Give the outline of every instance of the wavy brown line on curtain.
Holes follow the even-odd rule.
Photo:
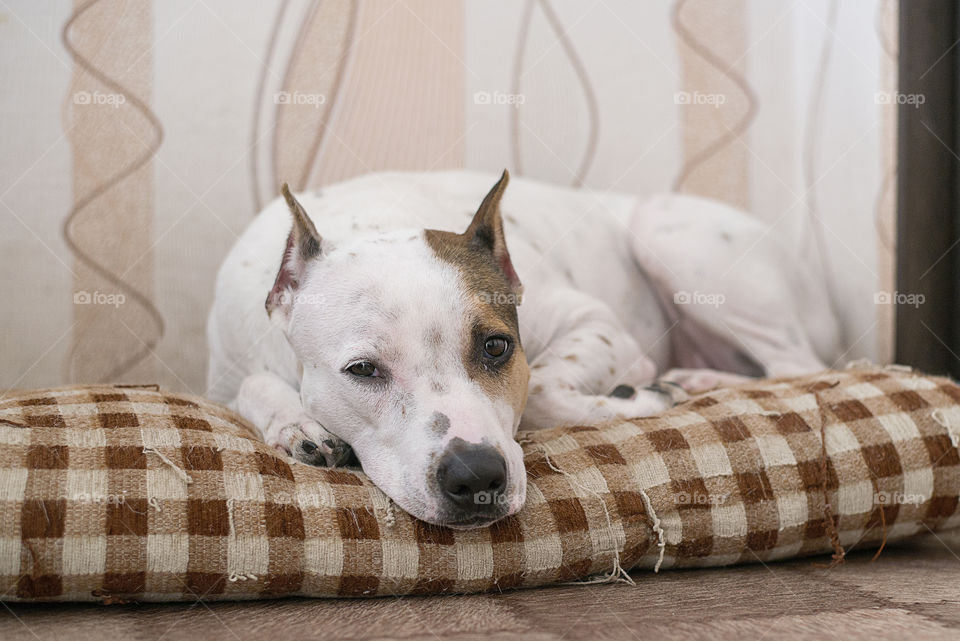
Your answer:
[[[158,118],[144,102],[123,85],[106,74],[80,53],[70,38],[70,30],[84,14],[102,0],[92,0],[74,11],[65,23],[61,33],[62,43],[74,62],[86,72],[116,93],[124,95],[128,103],[145,117],[155,132],[155,137],[146,150],[127,165],[95,186],[87,195],[75,202],[63,223],[61,234],[66,245],[78,260],[102,278],[123,292],[144,310],[156,325],[156,335],[142,340],[144,346],[128,359],[122,361],[100,379],[107,382],[122,376],[151,354],[164,334],[164,320],[159,310],[147,296],[95,259],[77,243],[73,235],[73,225],[80,212],[148,163],[162,144],[163,138],[163,128]],[[69,378],[80,341],[72,345],[66,361]]]
[[[253,116],[251,129],[250,156],[251,187],[254,206],[254,214],[259,213],[263,207],[263,203],[260,191],[260,182],[258,162],[259,158],[258,150],[260,138],[260,120],[266,84],[266,78],[269,71],[268,67],[273,57],[280,28],[290,0],[282,0],[271,30],[262,65],[255,94]]]
[[[327,184],[374,171],[423,171],[429,169],[462,167],[464,162],[465,74],[469,69],[457,53],[464,51],[464,17],[462,1],[438,3],[434,0],[409,0],[399,3],[388,0],[366,1],[360,6],[356,38],[346,63],[345,79],[337,102],[328,117],[330,125],[310,184]],[[305,145],[296,159],[282,157],[287,164],[299,168],[304,160]],[[340,37],[346,37],[346,8],[339,13]],[[301,118],[300,139],[308,139],[315,129],[308,129]],[[328,58],[335,57],[332,47],[327,47]]]
[[[895,230],[892,224],[885,226],[882,211],[884,202],[888,196],[892,197],[896,194],[894,188],[897,169],[895,156],[893,154],[891,167],[886,169],[877,193],[874,210],[874,223],[882,248],[892,256],[895,250]],[[879,0],[875,16],[875,31],[883,53],[896,66],[898,59],[897,44],[886,39],[884,19],[888,12],[892,0]]]
[[[895,289],[896,251],[896,228],[895,221],[897,160],[895,151],[897,135],[897,112],[893,104],[881,105],[882,114],[881,141],[881,170],[883,174],[874,203],[874,225],[878,239],[877,254],[879,277],[878,289],[888,291]],[[895,37],[891,40],[886,37],[897,29],[898,6],[890,0],[878,0],[874,23],[876,36],[884,56],[881,71],[884,84],[880,90],[895,91],[898,72],[898,45]],[[894,357],[894,343],[896,320],[895,306],[878,306],[876,316],[878,324],[875,343],[877,362],[890,362]]]
[[[676,0],[671,11],[671,24],[679,39],[707,63],[718,70],[722,75],[734,83],[747,99],[747,110],[731,128],[684,162],[672,186],[673,191],[681,191],[684,184],[695,170],[737,139],[747,130],[755,117],[757,112],[758,99],[744,76],[730,67],[704,43],[700,42],[684,24],[681,18],[681,13],[688,0]]]
[[[331,88],[325,96],[324,113],[314,132],[310,146],[296,177],[278,175],[280,164],[281,142],[279,134],[283,128],[281,124],[290,112],[284,109],[282,104],[277,103],[274,110],[272,152],[272,165],[273,183],[290,182],[296,190],[306,189],[309,185],[309,180],[318,159],[327,130],[327,125],[344,79],[347,59],[353,47],[360,3],[356,0],[348,3],[349,7],[347,11],[348,22],[339,54],[333,64],[314,80],[322,80],[334,67],[336,71]],[[320,13],[321,6],[319,2],[309,4],[301,21],[297,37],[286,61],[280,91],[291,91],[295,67],[300,61],[311,30],[322,17]],[[265,96],[260,95],[258,99],[263,100]]]
[[[307,162],[304,166],[300,178],[299,189],[306,189],[309,185],[309,177],[316,171],[323,143],[325,141],[329,123],[332,118],[346,73],[348,57],[355,43],[359,12],[359,0],[354,0],[350,5],[350,11],[346,37],[343,42],[341,52],[337,59],[336,64],[337,71],[332,88],[325,120],[320,122],[314,136]]]
[[[334,64],[336,72],[328,99],[324,103],[327,116],[318,124],[302,167],[297,178],[283,178],[277,175],[280,164],[280,142],[277,132],[281,130],[280,123],[283,116],[283,105],[278,103],[274,110],[274,131],[272,144],[273,176],[275,186],[282,182],[290,182],[296,191],[308,188],[309,178],[317,162],[325,136],[329,116],[338,97],[345,74],[346,62],[354,43],[359,11],[359,2],[355,0],[349,3],[348,23],[345,37],[340,53]],[[307,7],[294,45],[287,59],[283,74],[281,91],[289,91],[294,68],[302,54],[302,50],[311,27],[317,19],[320,6],[320,2],[313,2]],[[319,79],[325,78],[329,68],[320,75]]]
[[[517,96],[520,92],[520,71],[523,65],[534,5],[535,0],[526,0],[520,24],[517,43],[515,48],[513,66],[513,76],[511,84],[511,93]],[[520,144],[519,121],[519,108],[515,108],[511,116],[511,144],[513,159],[513,169],[517,176],[524,174]]]
[[[319,7],[320,2],[309,2],[304,14],[295,42],[285,66],[280,90],[285,92],[289,85],[293,64],[299,55],[307,32]],[[273,185],[277,187],[283,182],[289,182],[288,180],[282,179],[277,175],[279,164],[280,142],[277,133],[281,116],[282,105],[279,101],[275,101],[273,121],[274,125],[272,140],[272,157]],[[295,185],[294,190],[301,190],[301,185]]]
[[[815,177],[816,165],[816,154],[819,138],[820,116],[827,74],[830,66],[839,6],[838,0],[831,0],[824,28],[824,35],[807,113],[807,123],[804,134],[803,167],[806,204],[808,213],[809,229],[813,232],[814,246],[821,273],[821,277],[827,293],[827,303],[833,316],[840,320],[837,307],[838,296],[832,277],[833,271],[823,232],[822,218],[818,212],[819,207],[816,197],[816,186],[821,177]],[[847,346],[847,332],[844,323],[838,322],[840,346]],[[801,258],[806,256],[807,235],[804,235],[799,244]]]
[[[519,95],[526,49],[532,21],[533,5],[537,1],[552,30],[556,33],[558,41],[570,62],[579,81],[587,104],[589,124],[587,144],[579,166],[574,175],[572,186],[578,187],[582,186],[595,158],[598,141],[599,117],[599,109],[597,99],[589,78],[586,68],[553,9],[547,0],[528,0],[523,12],[514,61],[513,79],[511,92],[515,95]],[[522,104],[511,111],[511,130],[514,168],[518,176],[523,174],[519,127]]]

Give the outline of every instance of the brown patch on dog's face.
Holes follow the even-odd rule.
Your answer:
[[[479,385],[490,398],[504,398],[513,409],[515,417],[519,419],[526,405],[530,372],[520,340],[519,332],[504,325],[489,324],[489,320],[497,313],[486,310],[488,315],[475,322],[470,333],[463,357],[468,376]],[[485,352],[485,346],[491,338],[495,340],[506,338],[510,339],[509,357],[501,359],[491,359]],[[478,315],[483,314],[484,309],[477,309]],[[512,314],[516,316],[515,307]]]
[[[464,363],[470,378],[478,383],[491,398],[504,398],[513,409],[518,420],[526,404],[530,372],[521,343],[516,305],[520,302],[522,287],[510,260],[503,232],[499,203],[510,177],[505,170],[500,180],[486,196],[467,230],[462,234],[433,230],[425,230],[426,242],[440,259],[457,267],[470,298],[467,339],[463,355]],[[499,357],[491,357],[486,350],[489,341],[504,339],[509,342],[508,353]]]

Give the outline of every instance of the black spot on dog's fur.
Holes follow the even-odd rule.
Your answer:
[[[616,398],[627,399],[631,398],[635,394],[636,390],[631,386],[622,384],[617,386],[614,390],[610,392],[609,396]]]
[[[450,420],[445,414],[438,412],[433,413],[430,428],[436,435],[443,436],[447,432],[450,426]]]

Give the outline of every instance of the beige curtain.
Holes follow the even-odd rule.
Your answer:
[[[375,170],[466,167],[495,171],[507,166],[517,173],[597,191],[615,190],[641,195],[670,190],[710,196],[747,209],[825,270],[851,347],[843,360],[864,357],[886,362],[892,353],[892,307],[874,304],[875,292],[892,290],[895,121],[896,2],[752,0],[566,1],[329,0],[264,2],[238,11],[228,0],[84,0],[55,4],[15,0],[0,23],[6,54],[0,108],[4,148],[0,163],[0,262],[3,278],[1,389],[87,381],[158,382],[168,388],[204,392],[205,320],[218,263],[245,226],[284,180],[303,190]]]

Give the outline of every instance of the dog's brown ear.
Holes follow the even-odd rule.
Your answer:
[[[490,253],[494,261],[506,278],[513,292],[517,294],[522,293],[522,285],[511,261],[505,239],[500,208],[500,202],[509,182],[509,172],[504,168],[501,178],[491,189],[483,200],[466,232],[463,234],[474,248]]]
[[[293,217],[293,224],[287,240],[281,265],[272,288],[266,300],[266,308],[269,316],[278,309],[286,315],[293,303],[293,299],[303,280],[309,262],[320,257],[323,251],[322,240],[313,223],[300,203],[290,191],[288,185],[284,182],[281,191]]]

